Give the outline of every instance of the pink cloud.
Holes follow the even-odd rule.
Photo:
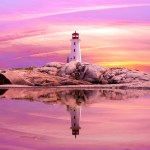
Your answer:
[[[102,5],[81,7],[73,7],[68,10],[69,9],[65,9],[62,11],[55,11],[43,13],[31,12],[33,13],[22,13],[18,15],[18,14],[15,16],[1,16],[0,22],[11,21],[25,20],[39,18],[50,16],[52,16],[66,14],[81,12],[85,12],[90,11],[100,10],[115,9],[124,8],[137,7],[150,6],[150,3],[142,3],[140,4],[128,4],[112,5]]]
[[[13,40],[20,39],[24,38],[31,37],[43,34],[47,33],[46,32],[42,30],[33,30],[31,31],[27,31],[20,33],[16,34],[12,34],[3,36],[0,36],[0,42],[12,41]]]
[[[81,46],[83,61],[87,61],[95,63],[114,62],[114,64],[121,60],[125,63],[133,61],[135,62],[149,63],[149,57],[148,59],[150,45],[149,44],[150,30],[149,26],[150,22],[149,17],[149,8],[150,4],[149,1],[133,0],[132,2],[127,0],[119,1],[120,0],[112,1],[105,1],[93,0],[95,1],[88,0],[86,3],[79,1],[78,2],[73,0],[67,1],[62,0],[61,2],[58,0],[51,2],[48,0],[39,1],[31,0],[22,1],[14,0],[10,2],[7,0],[3,4],[3,8],[0,7],[1,16],[0,29],[1,34],[0,39],[0,60],[2,61],[1,66],[8,66],[6,67],[18,66],[36,65],[42,65],[47,61],[66,61],[67,53],[70,49],[70,40],[72,32],[76,30],[80,33],[81,42]],[[26,61],[30,59],[30,64]]]

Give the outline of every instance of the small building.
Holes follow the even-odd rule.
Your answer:
[[[71,49],[69,57],[67,57],[67,61],[68,63],[72,61],[82,62],[81,61],[81,55],[80,44],[79,33],[78,33],[75,31],[76,32],[72,34],[71,45]]]
[[[81,107],[80,106],[72,107],[68,106],[68,111],[70,112],[71,118],[71,123],[72,135],[76,136],[75,137],[75,139],[78,134],[79,136],[79,131],[81,128],[79,124],[80,124],[81,109]]]

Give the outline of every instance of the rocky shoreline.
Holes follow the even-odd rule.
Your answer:
[[[82,62],[75,62],[65,63],[55,62],[51,62],[44,65],[46,66],[33,68],[10,69],[5,70],[7,69],[0,70],[0,87],[17,85],[32,86],[50,86],[48,87],[58,86],[56,87],[63,86],[72,87],[76,86],[81,87],[112,88],[141,88],[149,89],[150,87],[150,73],[141,72],[137,70],[132,70],[124,68],[110,68],[99,66],[99,65]]]

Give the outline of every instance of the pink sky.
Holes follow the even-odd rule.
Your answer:
[[[150,4],[149,0],[126,0],[111,0],[107,1],[101,0],[88,0],[84,1],[76,0],[54,0],[56,1],[44,0],[5,0],[0,6],[0,67],[2,68],[6,67],[10,68],[15,67],[40,66],[51,61],[58,61],[65,62],[70,49],[70,40],[72,32],[76,31],[80,33],[81,42],[82,60],[88,62],[94,63],[107,66],[122,66],[140,69],[146,71],[150,71],[150,27]]]

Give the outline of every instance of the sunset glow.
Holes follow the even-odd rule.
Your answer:
[[[5,0],[0,6],[0,33],[1,31],[0,40],[0,68],[9,68],[35,66],[41,66],[48,62],[55,61],[66,62],[66,58],[70,51],[70,44],[71,34],[76,30],[80,35],[81,43],[82,61],[88,62],[111,67],[124,67],[137,69],[149,72],[150,70],[150,21],[150,4],[149,0],[129,0],[115,1],[111,0],[107,1],[101,0],[88,0],[84,1],[74,0],[66,1],[68,0],[57,0],[53,1],[49,0],[10,0]]]

